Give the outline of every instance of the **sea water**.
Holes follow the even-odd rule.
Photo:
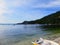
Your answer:
[[[31,25],[0,25],[0,45],[32,45],[32,43],[31,42],[35,40],[41,38],[39,37],[46,38],[51,38],[53,36],[58,34],[59,36],[60,32],[60,28],[56,28],[55,30],[55,27],[47,27],[49,26],[45,27],[47,26],[43,27],[42,25],[36,24],[31,24],[33,25],[29,24]]]

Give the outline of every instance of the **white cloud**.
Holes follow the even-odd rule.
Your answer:
[[[14,0],[13,2],[12,0],[12,5],[15,6],[22,6],[26,5],[27,2],[25,2],[29,0]]]
[[[0,0],[0,23],[10,22],[14,22],[12,20],[8,20],[8,18],[3,14],[13,15],[11,14],[15,12],[15,10],[14,9],[10,9],[10,7],[14,7],[12,8],[18,7],[25,6],[29,4],[32,0]]]
[[[36,0],[9,0],[8,3],[9,6],[14,7],[27,7],[32,5]]]
[[[2,0],[0,0],[0,23],[6,22],[7,20],[6,21],[7,17],[3,14],[8,14],[8,15],[12,13],[13,11],[8,9],[6,1]]]
[[[10,7],[17,8],[15,7],[19,7],[26,8],[24,7],[28,8],[26,7],[30,8],[29,7],[33,8],[31,7],[36,8],[47,8],[51,7],[60,6],[60,0],[57,0],[46,3],[48,4],[44,3],[38,3],[38,0],[0,0],[0,23],[5,22],[12,22],[10,21],[12,20],[8,21],[6,16],[4,15],[5,13],[9,15],[13,15],[11,14],[15,12],[15,9],[11,9]],[[36,5],[33,3],[37,1]]]
[[[0,0],[0,22],[4,22],[5,20],[4,21],[5,17],[4,18],[3,13],[7,12],[5,11],[6,5],[6,3],[2,0]]]
[[[41,7],[39,8],[44,8],[55,7],[60,6],[60,0],[56,0],[48,2],[49,3],[43,2],[45,3],[40,3],[39,0],[13,0],[9,2],[12,7],[27,7],[25,8],[29,7],[27,8],[32,7],[37,8]]]
[[[60,0],[56,0],[46,3],[36,3],[38,4],[31,7],[40,8],[44,8],[55,7],[60,6]]]
[[[5,13],[10,14],[14,12],[14,10],[9,8],[11,7],[15,8],[16,7],[22,7],[27,6],[28,8],[29,4],[32,4],[30,3],[34,1],[30,0],[0,0],[0,15],[3,15]]]
[[[3,0],[0,0],[0,15],[1,15],[5,12],[6,4]]]

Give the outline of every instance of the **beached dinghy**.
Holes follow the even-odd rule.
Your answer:
[[[33,42],[32,41],[33,45],[59,45],[59,44],[53,41],[48,40],[41,38],[40,39]]]

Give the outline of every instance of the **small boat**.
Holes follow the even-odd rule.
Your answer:
[[[59,44],[53,41],[48,40],[41,38],[40,39],[33,42],[31,43],[34,45],[59,45]]]

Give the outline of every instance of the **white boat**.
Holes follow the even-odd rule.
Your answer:
[[[33,45],[59,45],[59,44],[53,41],[48,40],[41,38],[40,39],[33,42],[32,41]]]

